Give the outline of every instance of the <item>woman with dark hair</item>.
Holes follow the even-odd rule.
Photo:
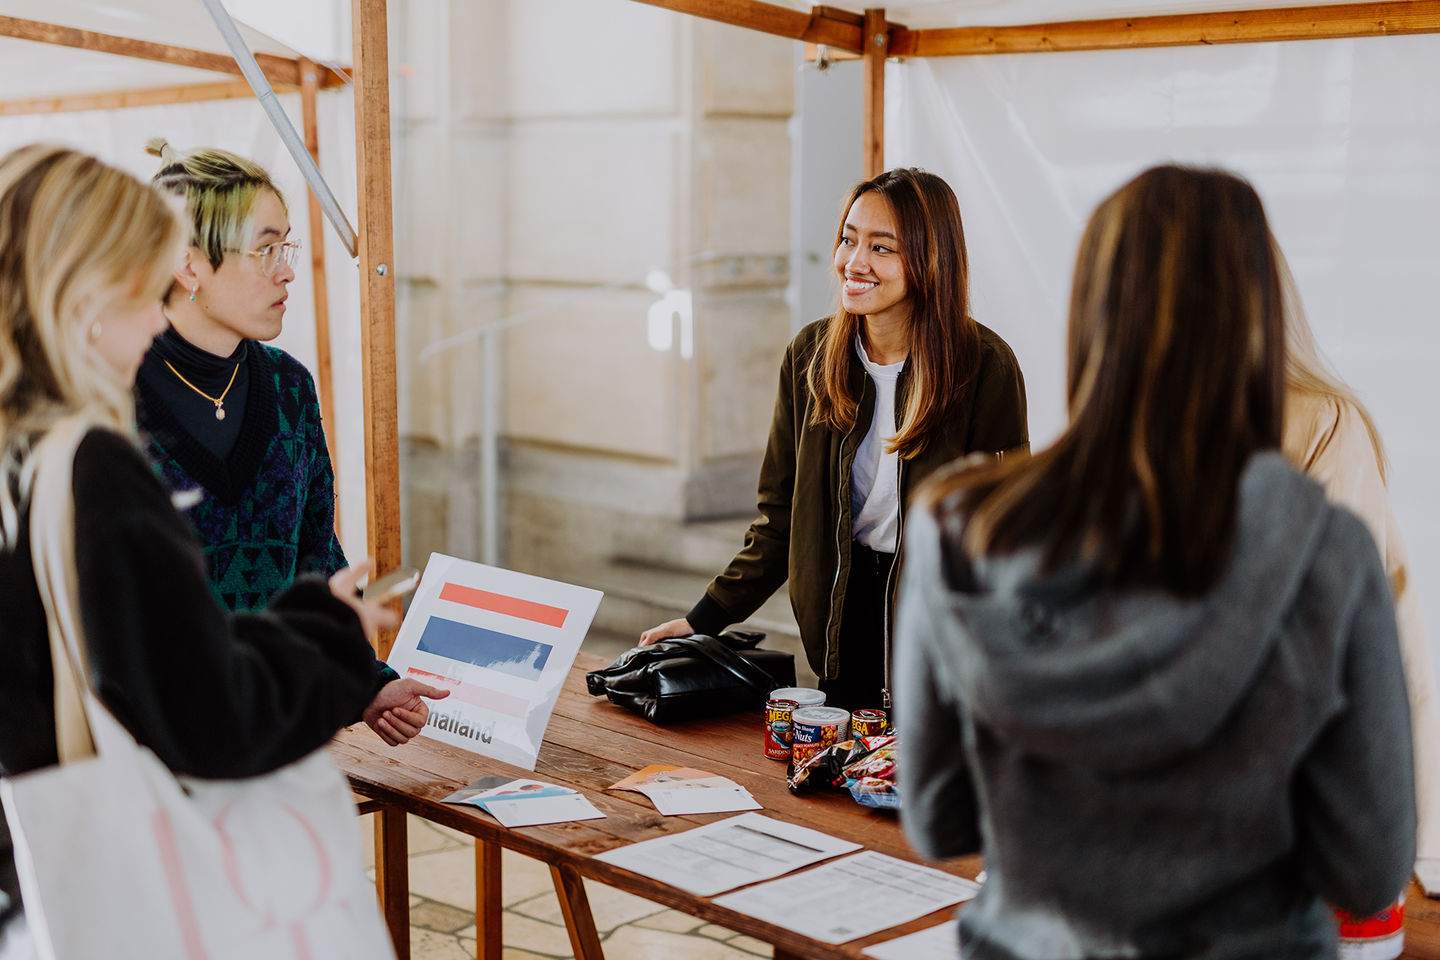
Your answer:
[[[979,896],[960,913],[961,952],[965,957],[1334,957],[1336,924],[1325,902],[1366,914],[1395,902],[1413,863],[1415,828],[1408,715],[1390,592],[1376,549],[1363,523],[1287,463],[1280,451],[1285,375],[1282,289],[1261,201],[1247,183],[1226,173],[1169,166],[1146,171],[1100,205],[1082,238],[1071,299],[1068,353],[1069,427],[1053,445],[1031,457],[936,478],[912,513],[896,640],[903,822],[913,845],[931,857],[983,852],[988,874]]]
[[[694,633],[713,634],[748,617],[788,578],[790,597],[810,665],[831,703],[851,708],[889,706],[889,642],[907,496],[928,476],[954,458],[977,452],[996,455],[1029,448],[1024,383],[1015,355],[999,336],[970,317],[968,294],[968,262],[958,201],[944,179],[919,169],[894,169],[856,186],[845,203],[834,246],[834,267],[841,286],[839,311],[804,328],[788,346],[781,368],[779,393],[759,483],[759,517],[750,527],[744,546],[686,617],[644,632],[641,643]]]

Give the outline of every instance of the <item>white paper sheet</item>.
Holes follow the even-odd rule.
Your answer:
[[[715,899],[715,903],[827,943],[841,943],[885,929],[974,897],[980,887],[971,881],[869,850],[832,863]],[[864,909],[837,909],[837,905],[864,904]]]
[[[575,793],[567,795],[528,797],[487,801],[483,808],[507,828],[605,818],[603,814],[582,794]]]
[[[687,831],[633,844],[598,855],[599,859],[701,896],[709,896],[749,883],[767,880],[812,863],[859,849],[861,845],[750,812]]]
[[[957,921],[951,920],[908,935],[879,943],[866,948],[862,953],[880,960],[960,960]]]
[[[437,554],[430,555],[421,584],[403,622],[387,662],[402,676],[410,676],[451,691],[449,698],[431,703],[429,720],[421,735],[531,770],[561,688],[599,604],[601,592]]]
[[[713,813],[763,809],[762,807],[745,788],[736,785],[728,788],[722,787],[699,788],[687,787],[668,789],[649,787],[639,791],[650,799],[659,813],[669,816],[674,815]]]

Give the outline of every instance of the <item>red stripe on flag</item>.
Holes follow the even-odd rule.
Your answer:
[[[444,583],[440,593],[440,599],[476,608],[554,627],[562,627],[569,612],[565,609],[451,583]]]

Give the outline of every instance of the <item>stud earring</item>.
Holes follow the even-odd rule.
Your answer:
[[[89,338],[91,342],[98,341],[103,332],[101,323],[97,321],[92,324],[92,325],[89,331]]]
[[[190,291],[189,301],[194,302],[196,301],[196,295],[198,291],[198,285]]]

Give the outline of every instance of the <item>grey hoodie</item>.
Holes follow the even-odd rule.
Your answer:
[[[1333,958],[1337,941],[1327,903],[1373,913],[1393,902],[1408,879],[1414,855],[1415,815],[1407,700],[1388,585],[1375,546],[1363,524],[1273,452],[1255,456],[1242,476],[1234,555],[1219,583],[1201,600],[1182,600],[1160,590],[1100,590],[1081,568],[1039,576],[1032,550],[976,562],[971,591],[952,590],[942,568],[941,531],[930,511],[911,511],[896,633],[896,708],[904,827],[913,846],[931,858],[983,851],[988,876],[980,895],[959,913],[963,956],[974,958]]]

